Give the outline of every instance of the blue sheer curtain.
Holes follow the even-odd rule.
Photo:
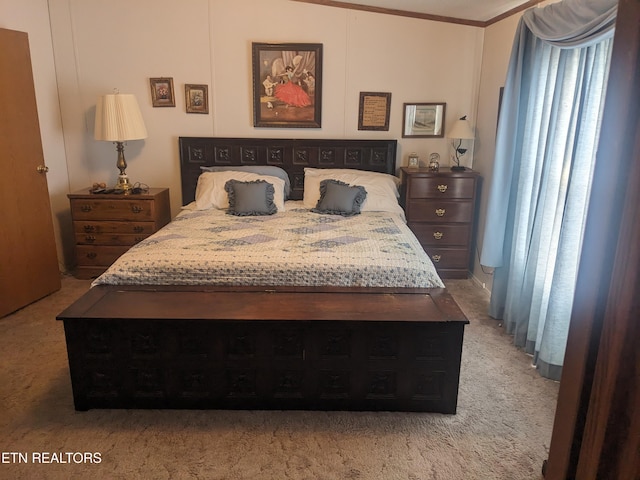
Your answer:
[[[495,268],[490,307],[492,317],[503,319],[508,332],[513,334],[515,344],[534,355],[534,362],[543,376],[559,380],[563,362],[591,181],[598,140],[617,6],[616,0],[566,0],[546,7],[525,12],[517,30],[507,75],[498,130],[494,171],[491,184],[480,264]]]

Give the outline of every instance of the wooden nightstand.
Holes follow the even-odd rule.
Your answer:
[[[75,274],[79,278],[93,278],[104,272],[115,260],[132,246],[158,230],[171,220],[169,193],[168,188],[151,188],[148,193],[136,194],[92,194],[89,188],[69,194],[75,239],[77,268]]]
[[[408,224],[434,263],[438,272],[442,278],[467,278],[473,259],[473,241],[476,212],[476,202],[478,197],[480,177],[476,172],[469,170],[458,172],[445,171],[433,172],[422,168],[418,169],[402,167],[401,171],[402,181],[402,196]]]

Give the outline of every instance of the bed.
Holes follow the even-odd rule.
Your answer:
[[[376,205],[378,179],[384,179],[385,189],[395,172],[396,140],[317,140],[183,137],[179,138],[183,209],[169,225],[131,249],[94,281],[91,290],[57,316],[64,326],[75,409],[103,408],[287,409],[456,412],[463,334],[468,320],[444,287],[428,257],[404,222],[402,210],[381,211]],[[243,205],[245,191],[267,191],[269,214],[226,213]],[[244,182],[228,172],[262,166],[283,170],[288,183],[283,199],[278,197],[285,180],[249,172]],[[227,209],[212,207],[222,181],[227,188]],[[345,203],[361,212],[357,215],[333,211]],[[319,200],[308,196],[320,186]],[[342,182],[336,179],[358,178],[358,182]],[[212,193],[204,196],[210,178]],[[381,255],[371,263],[373,251]]]

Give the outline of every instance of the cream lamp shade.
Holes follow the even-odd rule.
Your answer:
[[[447,134],[448,138],[453,139],[474,139],[475,137],[474,133],[468,121],[465,116],[456,121],[452,127]]]
[[[135,95],[119,93],[108,95],[103,95],[99,97],[96,106],[96,124],[94,132],[94,136],[96,140],[104,140],[110,142],[125,142],[128,140],[140,140],[147,137],[147,128],[145,127]]]
[[[118,155],[117,168],[121,171],[115,188],[124,190],[126,194],[132,189],[125,171],[127,166],[124,156],[124,147],[123,142],[147,138],[147,132],[135,95],[115,93],[101,96],[97,99],[94,135],[96,140],[116,142]]]

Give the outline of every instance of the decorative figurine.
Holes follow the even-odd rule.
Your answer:
[[[440,155],[437,153],[431,153],[429,159],[429,166],[428,164],[429,171],[434,172],[438,172],[439,170],[439,163]]]

